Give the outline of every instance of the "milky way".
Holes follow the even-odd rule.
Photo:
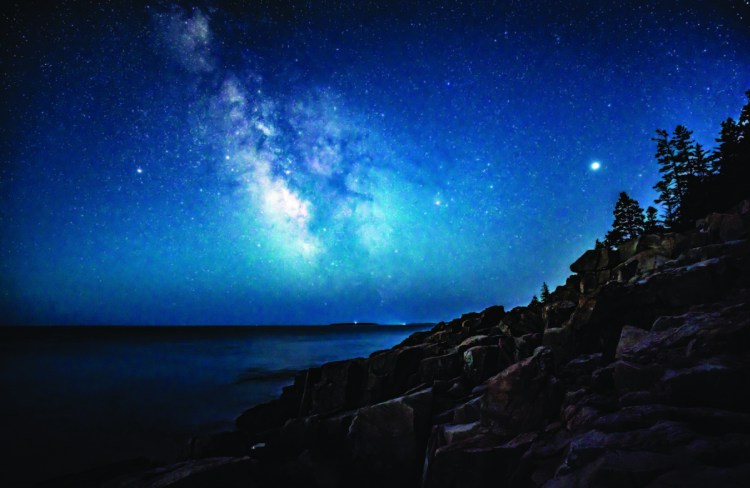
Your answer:
[[[510,306],[526,303],[545,281],[553,287],[566,279],[569,263],[607,231],[618,193],[625,190],[645,206],[652,203],[657,175],[651,138],[654,129],[686,124],[704,145],[712,146],[721,120],[737,113],[750,86],[750,7],[740,2],[613,5],[583,2],[496,2],[492,5],[446,2],[394,9],[360,2],[312,6],[304,1],[250,6],[221,2],[172,5],[163,1],[129,8],[60,1],[48,10],[21,5],[3,6],[3,163],[1,171],[2,316],[21,323],[305,324],[357,320],[396,322],[441,320],[498,303]]]

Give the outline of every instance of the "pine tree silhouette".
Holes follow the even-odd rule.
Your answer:
[[[721,123],[720,137],[715,140],[718,144],[715,153],[715,158],[714,167],[717,173],[723,174],[726,166],[731,166],[737,154],[738,154],[741,130],[739,124],[730,117]]]
[[[540,299],[542,304],[546,304],[550,299],[550,292],[548,286],[545,281],[543,284],[541,288]]]
[[[658,219],[657,210],[654,206],[649,206],[646,210],[645,214],[644,225],[644,234],[652,234],[657,233],[662,230],[661,224]]]
[[[748,100],[742,109],[738,121],[730,117],[721,123],[721,128],[719,136],[716,140],[717,146],[711,157],[712,169],[712,175],[701,185],[706,204],[704,210],[713,211],[717,210],[722,211],[741,200],[750,196],[750,185],[746,182],[750,181],[750,89],[745,94]]]
[[[708,154],[700,143],[695,143],[693,155],[691,162],[691,173],[702,182],[713,174],[712,165],[712,157]]]
[[[711,186],[708,181],[712,176],[710,164],[712,159],[707,154],[702,145],[691,141],[692,149],[687,166],[688,170],[686,177],[686,189],[680,206],[681,210],[681,219],[686,223],[693,221],[711,211]]]
[[[748,196],[750,193],[750,156],[750,89],[745,94],[748,100],[741,111],[738,123],[736,125],[735,144],[733,145],[734,153],[730,155],[729,160],[724,162],[724,172],[728,188],[735,201]]]
[[[674,130],[671,138],[666,130],[656,129],[657,137],[651,139],[657,143],[656,156],[657,161],[660,166],[659,170],[662,175],[661,179],[654,187],[659,193],[659,197],[654,202],[663,204],[665,211],[664,223],[670,228],[677,228],[685,222],[682,208],[692,175],[692,166],[695,162],[695,147],[691,132],[684,125],[678,125]]]
[[[679,170],[676,165],[676,158],[674,148],[667,131],[662,129],[656,129],[657,137],[651,139],[657,143],[656,155],[655,156],[660,167],[659,171],[662,175],[661,179],[653,188],[659,192],[659,197],[654,201],[663,205],[665,212],[665,224],[670,227],[673,227],[679,219],[679,206],[682,196],[682,189],[680,185],[682,178]]]
[[[692,132],[682,125],[678,125],[670,136],[666,130],[656,129],[656,137],[651,139],[656,142],[656,157],[661,177],[653,188],[659,193],[655,203],[663,205],[664,227],[671,229],[678,229],[713,211],[725,211],[740,200],[750,197],[750,124],[750,89],[744,93],[748,97],[737,121],[730,117],[722,122],[716,147],[711,154],[692,139]],[[656,217],[658,212],[650,206],[644,223],[648,232],[663,230]],[[613,228],[607,236],[607,246],[625,239],[621,229]]]
[[[614,211],[614,219],[611,230],[607,234],[605,238],[605,244],[609,247],[615,247],[628,240],[638,237],[644,233],[644,221],[643,210],[636,200],[632,199],[626,192],[620,192]]]

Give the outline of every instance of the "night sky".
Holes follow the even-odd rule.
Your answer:
[[[420,2],[396,7],[390,2],[318,2],[271,0],[242,3],[128,3],[4,2],[0,19],[2,66],[0,145],[0,314],[5,322],[71,324],[311,324],[344,321],[408,322],[445,320],[495,304],[525,305],[545,280],[553,288],[571,274],[567,266],[609,229],[618,192],[626,191],[644,206],[652,204],[658,173],[651,137],[656,129],[685,124],[710,148],[723,118],[737,116],[750,86],[750,6],[748,1],[611,2],[573,1]]]

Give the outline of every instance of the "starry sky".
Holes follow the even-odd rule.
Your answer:
[[[626,191],[646,206],[652,203],[658,174],[651,137],[655,129],[687,124],[699,142],[711,147],[722,119],[737,115],[750,85],[750,6],[747,1],[604,2],[598,1],[393,2],[261,0],[252,2],[5,2],[0,11],[2,70],[0,142],[0,314],[5,322],[32,324],[312,324],[356,320],[388,323],[444,320],[495,304],[525,305],[545,280],[552,287],[565,282],[569,264],[608,230],[618,192]]]

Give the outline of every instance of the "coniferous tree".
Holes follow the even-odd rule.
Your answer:
[[[550,292],[548,286],[545,281],[543,283],[540,295],[541,303],[544,304],[548,303],[550,299]]]
[[[708,154],[700,143],[695,143],[693,157],[691,164],[693,175],[702,181],[711,176],[713,172],[711,165],[712,160],[709,154]]]
[[[689,157],[688,172],[686,176],[686,189],[680,206],[682,221],[689,222],[699,218],[711,211],[711,197],[712,189],[709,180],[711,177],[710,159],[700,143],[692,143],[693,147],[692,152]]]
[[[605,238],[605,244],[609,247],[615,247],[628,240],[638,237],[644,233],[644,221],[643,210],[637,201],[628,196],[626,192],[621,192],[614,210],[614,219],[611,230],[607,234]]]
[[[674,190],[666,180],[660,180],[653,188],[659,192],[659,198],[653,201],[658,204],[661,204],[664,210],[664,222],[667,227],[672,227],[676,224],[678,217],[679,203],[675,194]]]
[[[665,224],[671,228],[677,227],[685,221],[682,208],[693,172],[694,154],[695,149],[691,131],[682,125],[678,125],[674,130],[671,138],[666,130],[660,129],[656,131],[658,137],[651,139],[657,143],[656,158],[660,166],[659,170],[662,175],[661,179],[654,187],[660,194],[654,203],[660,203],[664,206],[665,214]]]
[[[595,242],[595,247],[594,247],[596,250],[601,249],[605,247],[605,244],[598,239],[596,239]]]
[[[750,181],[750,90],[744,92],[748,100],[742,108],[738,124],[738,142],[733,166],[729,170],[728,178],[735,184],[735,196],[738,200],[745,197],[750,196],[750,190],[748,190],[748,181]]]
[[[645,214],[644,223],[644,234],[651,234],[656,233],[662,230],[661,225],[658,219],[657,210],[654,206],[649,206],[646,210]]]
[[[738,123],[730,117],[721,123],[720,136],[715,140],[718,144],[715,153],[715,160],[714,165],[715,169],[718,174],[724,174],[726,166],[732,166],[739,147],[741,129]]]
[[[537,296],[538,295],[533,295],[533,296],[529,305],[531,307],[538,307],[540,304],[540,302]]]
[[[671,229],[680,228],[712,211],[723,211],[744,198],[750,197],[750,142],[750,89],[745,94],[748,100],[742,109],[738,121],[728,118],[722,122],[716,148],[709,156],[704,148],[692,139],[692,132],[681,125],[677,126],[670,137],[667,131],[659,129],[652,140],[656,142],[656,156],[661,177],[654,187],[659,193],[655,202],[663,206],[664,225]],[[608,239],[614,241],[622,238],[613,230]],[[649,218],[646,222],[650,230],[656,221]]]
[[[750,90],[745,92],[746,97],[748,100],[741,110],[739,121],[739,124],[741,132],[741,137],[745,144],[750,144]]]
[[[657,143],[656,155],[655,156],[660,167],[659,171],[662,175],[661,180],[653,187],[659,192],[659,196],[654,202],[664,205],[665,224],[670,227],[674,226],[679,219],[679,204],[682,196],[681,177],[675,162],[676,160],[674,148],[667,131],[662,129],[656,129],[657,137],[651,139]]]
[[[693,166],[694,158],[694,142],[692,139],[693,132],[689,130],[683,125],[678,125],[674,130],[671,140],[671,144],[673,148],[674,160],[676,171],[676,186],[679,186],[683,196],[686,189],[688,179],[694,174],[695,170]]]
[[[706,183],[705,193],[710,196],[711,210],[723,210],[744,198],[750,197],[747,181],[750,181],[750,89],[746,94],[748,101],[742,108],[738,122],[729,117],[721,123],[720,137],[716,139],[717,145],[713,155],[713,167],[715,175]]]

